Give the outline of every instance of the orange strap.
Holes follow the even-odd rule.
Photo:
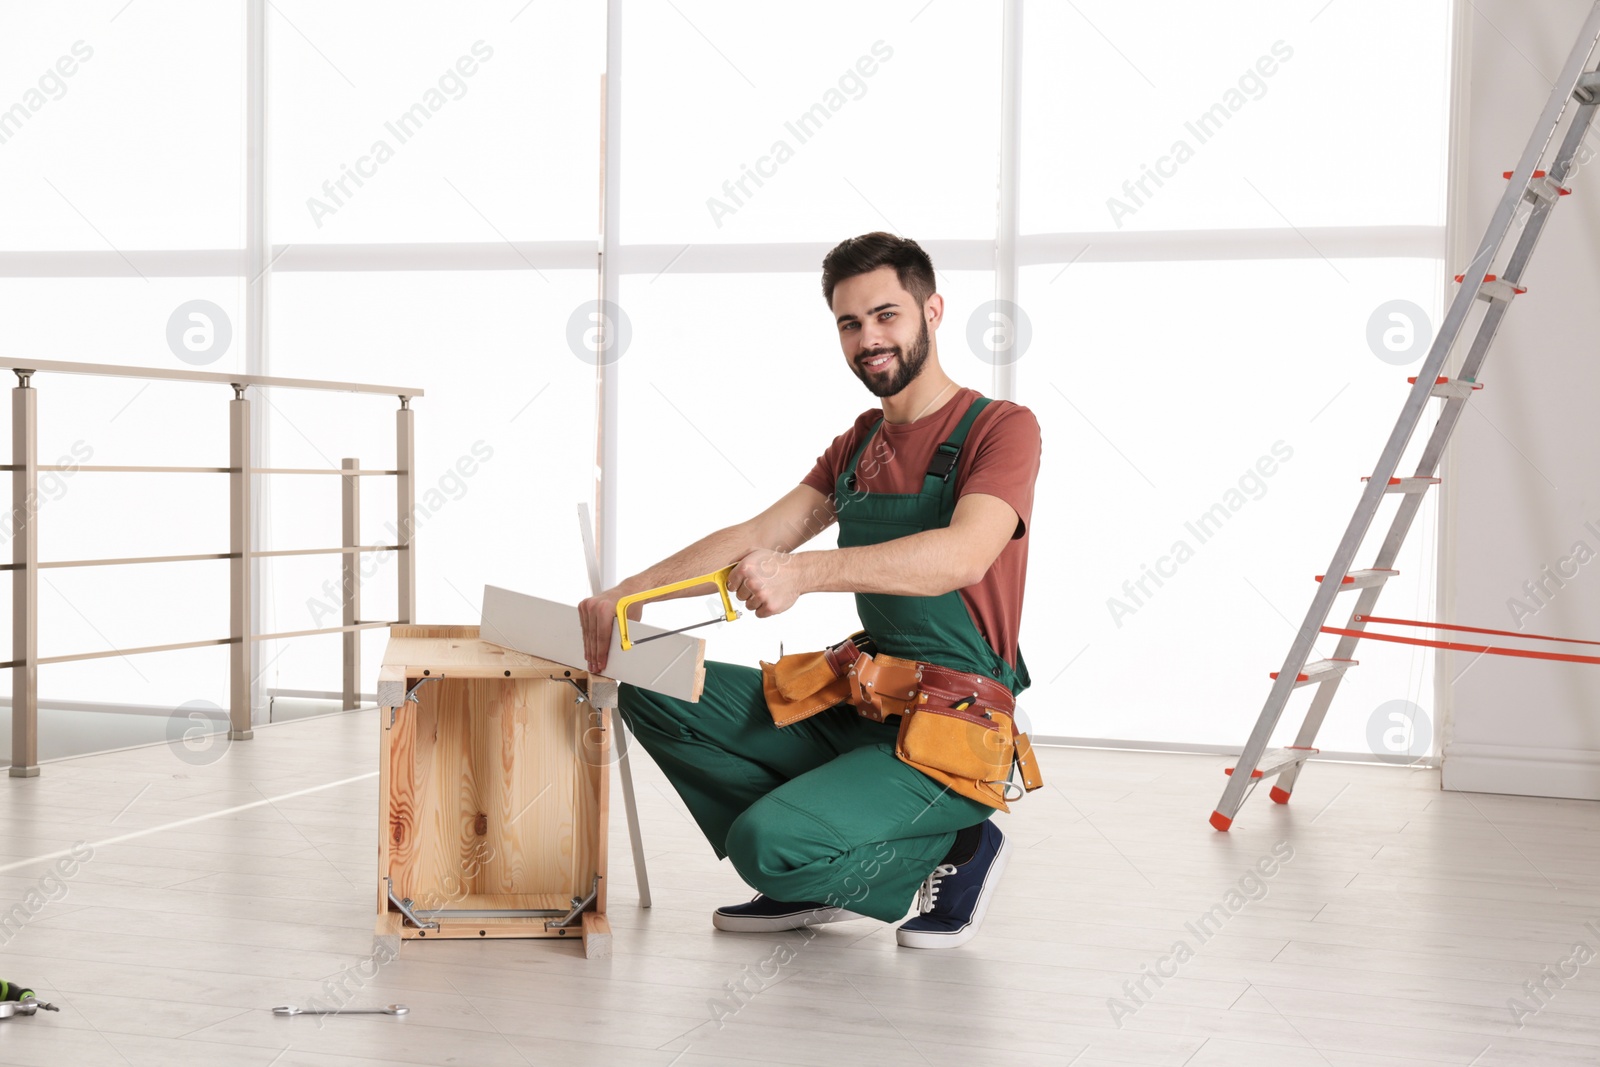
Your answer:
[[[1495,647],[1373,633],[1369,631],[1323,626],[1320,632],[1344,636],[1475,653],[1580,663],[1600,664],[1600,657]],[[1597,642],[1437,623],[1356,615],[1355,621],[1435,628],[1439,629],[1600,646]]]
[[[1447,630],[1570,643],[1593,645],[1600,645],[1600,642],[1508,631],[1439,623],[1357,615],[1354,621],[1399,625],[1405,625]]]

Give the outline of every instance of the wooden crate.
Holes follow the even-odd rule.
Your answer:
[[[606,916],[607,820],[612,709],[582,697],[604,689],[585,672],[481,640],[478,626],[394,625],[379,674],[380,829],[375,940],[397,953],[400,941],[448,938],[581,938],[588,957],[610,955],[610,931]],[[595,898],[570,925],[554,925],[591,891]],[[421,928],[408,921],[396,899],[437,928]],[[453,912],[520,911],[534,914],[496,917]],[[416,690],[417,704],[403,698],[421,679],[432,679]]]

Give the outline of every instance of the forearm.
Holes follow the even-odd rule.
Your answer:
[[[800,567],[801,584],[806,592],[851,592],[914,596],[936,596],[971,584],[953,533],[947,528],[927,530],[876,544],[796,553],[789,558]]]
[[[614,588],[620,597],[716,571],[736,562],[755,547],[753,535],[745,523],[718,530],[640,572],[617,583]],[[705,595],[716,590],[715,583],[706,582],[696,586],[661,595],[660,599],[672,599]]]

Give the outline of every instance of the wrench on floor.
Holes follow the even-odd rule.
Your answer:
[[[392,1004],[381,1008],[368,1008],[362,1009],[354,1008],[321,1010],[317,1009],[303,1009],[290,1005],[277,1006],[272,1009],[274,1014],[285,1016],[306,1015],[374,1014],[401,1016],[408,1014],[409,1010],[404,1004]]]

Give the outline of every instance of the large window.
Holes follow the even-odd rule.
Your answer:
[[[1038,736],[1231,746],[1242,742],[1349,515],[1442,309],[1449,3],[1022,1],[1022,31],[1009,39],[1005,0],[818,3],[781,9],[717,0],[602,4],[114,1],[9,10],[0,51],[14,77],[0,125],[0,187],[20,209],[0,220],[0,301],[13,351],[87,362],[182,366],[166,335],[175,308],[201,298],[222,308],[234,341],[209,369],[418,386],[419,613],[423,621],[472,622],[486,581],[573,602],[588,591],[574,509],[606,478],[618,489],[613,539],[603,545],[619,578],[773,502],[872,399],[844,368],[818,285],[822,254],[841,238],[879,228],[918,239],[934,256],[947,306],[939,356],[957,381],[1032,407],[1045,437],[1022,639],[1035,684],[1021,702]],[[227,397],[197,387],[41,380],[41,457],[91,447],[96,463],[224,463]],[[41,647],[61,652],[221,634],[227,620],[223,563],[42,582]],[[208,550],[224,535],[221,482],[84,473],[44,509],[43,557]],[[258,446],[268,467],[390,462],[393,401],[279,390],[257,393]],[[225,651],[204,649],[46,669],[43,700],[161,708],[226,698]],[[1367,648],[1320,739],[1325,750],[1366,751],[1369,712],[1395,698],[1432,710],[1431,657]],[[839,637],[857,626],[849,596],[809,597],[787,615],[703,629],[711,658],[745,662]],[[266,549],[328,543],[337,534],[337,479],[261,478],[257,537]],[[256,625],[265,633],[329,623],[331,556],[264,561]],[[308,637],[262,647],[258,691],[323,692],[337,687],[337,639]],[[1432,504],[1421,517],[1384,606],[1426,614],[1433,595]],[[601,178],[614,193],[614,241],[603,264],[617,302],[603,382],[589,347],[601,277]],[[619,43],[617,169],[603,175],[606,34]],[[394,490],[378,479],[363,483],[363,541],[389,541]],[[393,612],[393,561],[368,566],[363,617]],[[986,303],[1012,292],[1016,346],[996,361]],[[616,402],[613,465],[597,469],[598,410]],[[104,746],[113,732],[80,713],[78,748]],[[1021,55],[1015,112],[1006,108],[1007,48]],[[676,625],[708,606],[680,601],[657,612]],[[368,676],[385,635],[362,637]]]

